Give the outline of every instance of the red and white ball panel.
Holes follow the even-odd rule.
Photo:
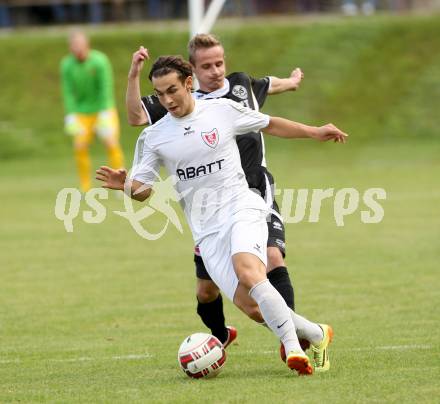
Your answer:
[[[205,333],[196,333],[187,337],[180,346],[178,353],[178,360],[181,368],[190,378],[209,378],[217,376],[223,368],[226,358],[226,353],[221,342],[214,336],[206,333]]]

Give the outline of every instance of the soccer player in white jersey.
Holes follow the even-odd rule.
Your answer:
[[[297,89],[303,77],[302,70],[296,67],[287,78],[269,76],[254,78],[243,72],[226,73],[225,52],[222,44],[213,34],[196,34],[188,44],[189,60],[198,79],[200,88],[192,93],[195,99],[204,99],[227,98],[258,111],[263,107],[267,96]],[[285,260],[286,253],[285,230],[278,206],[272,191],[275,186],[275,180],[266,163],[264,137],[260,131],[252,131],[237,138],[237,143],[245,176],[249,187],[257,191],[271,210],[267,223],[268,229],[267,252],[267,276],[272,285],[277,289],[289,307],[295,310],[294,287],[289,274]],[[197,281],[196,287],[197,311],[202,321],[223,344],[225,348],[237,338],[237,329],[230,325],[226,326],[221,293],[207,272],[197,245],[194,250],[194,259]],[[152,125],[166,115],[168,111],[160,103],[156,95],[140,96],[140,74],[145,61],[150,58],[147,49],[141,46],[133,55],[131,67],[128,76],[127,94],[126,98],[128,121],[131,125]],[[300,339],[303,350],[308,349],[310,342]],[[282,344],[280,348],[281,359],[285,362],[285,353]]]
[[[176,189],[182,198],[182,204],[195,241],[200,247],[200,251],[210,276],[228,298],[251,318],[271,329],[285,346],[287,366],[301,374],[313,374],[313,366],[299,344],[298,336],[311,341],[314,355],[314,369],[321,371],[329,369],[328,346],[332,337],[332,329],[327,325],[313,323],[292,311],[266,277],[267,207],[263,200],[248,188],[241,164],[235,137],[253,130],[262,130],[275,136],[287,138],[312,138],[322,141],[344,142],[346,135],[331,124],[319,127],[312,127],[281,118],[271,117],[252,110],[230,100],[196,100],[191,96],[192,80],[191,65],[178,56],[165,56],[156,60],[151,69],[150,78],[161,103],[169,113],[155,124],[145,129],[139,139],[135,155],[134,167],[128,180],[126,171],[102,167],[97,172],[97,179],[104,182],[103,187],[127,191],[134,200],[145,201],[149,196],[159,168],[162,163],[176,180]]]

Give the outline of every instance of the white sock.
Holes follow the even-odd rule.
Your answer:
[[[314,345],[318,345],[322,341],[323,337],[323,332],[321,328],[318,324],[314,323],[299,315],[290,309],[291,316],[295,326],[296,332],[299,338],[308,340],[310,342]]]
[[[270,283],[266,278],[265,280],[260,282],[249,291],[249,294],[257,303],[267,326],[274,332],[284,345],[286,353],[292,351],[298,351],[302,352],[295,329],[294,323],[288,307],[279,293]]]

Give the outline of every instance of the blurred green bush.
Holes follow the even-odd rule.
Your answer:
[[[227,24],[218,20],[215,31],[225,43],[228,71],[245,71],[255,76],[270,75],[286,77],[294,67],[300,66],[305,73],[305,79],[299,91],[269,98],[264,108],[265,112],[312,124],[317,124],[331,121],[363,141],[375,141],[381,138],[439,139],[437,124],[440,98],[440,16],[379,16],[369,18],[325,18],[314,20],[276,20],[271,24],[254,21],[244,24]],[[63,108],[59,84],[59,61],[67,52],[67,31],[32,30],[0,36],[1,83],[0,102],[0,158],[23,158],[34,155],[70,154],[70,140],[63,133]],[[107,53],[111,60],[115,71],[116,94],[123,132],[122,143],[130,156],[140,128],[128,128],[124,105],[126,78],[132,54],[141,44],[149,48],[152,59],[161,54],[186,54],[187,32],[180,30],[115,26],[91,31],[92,46]],[[143,83],[143,92],[152,91],[147,78],[149,69],[146,65]]]

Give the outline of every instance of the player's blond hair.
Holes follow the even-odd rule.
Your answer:
[[[191,64],[195,65],[195,54],[197,50],[201,49],[205,49],[217,46],[224,47],[218,38],[211,34],[197,34],[192,38],[188,44],[188,48],[189,60]]]

